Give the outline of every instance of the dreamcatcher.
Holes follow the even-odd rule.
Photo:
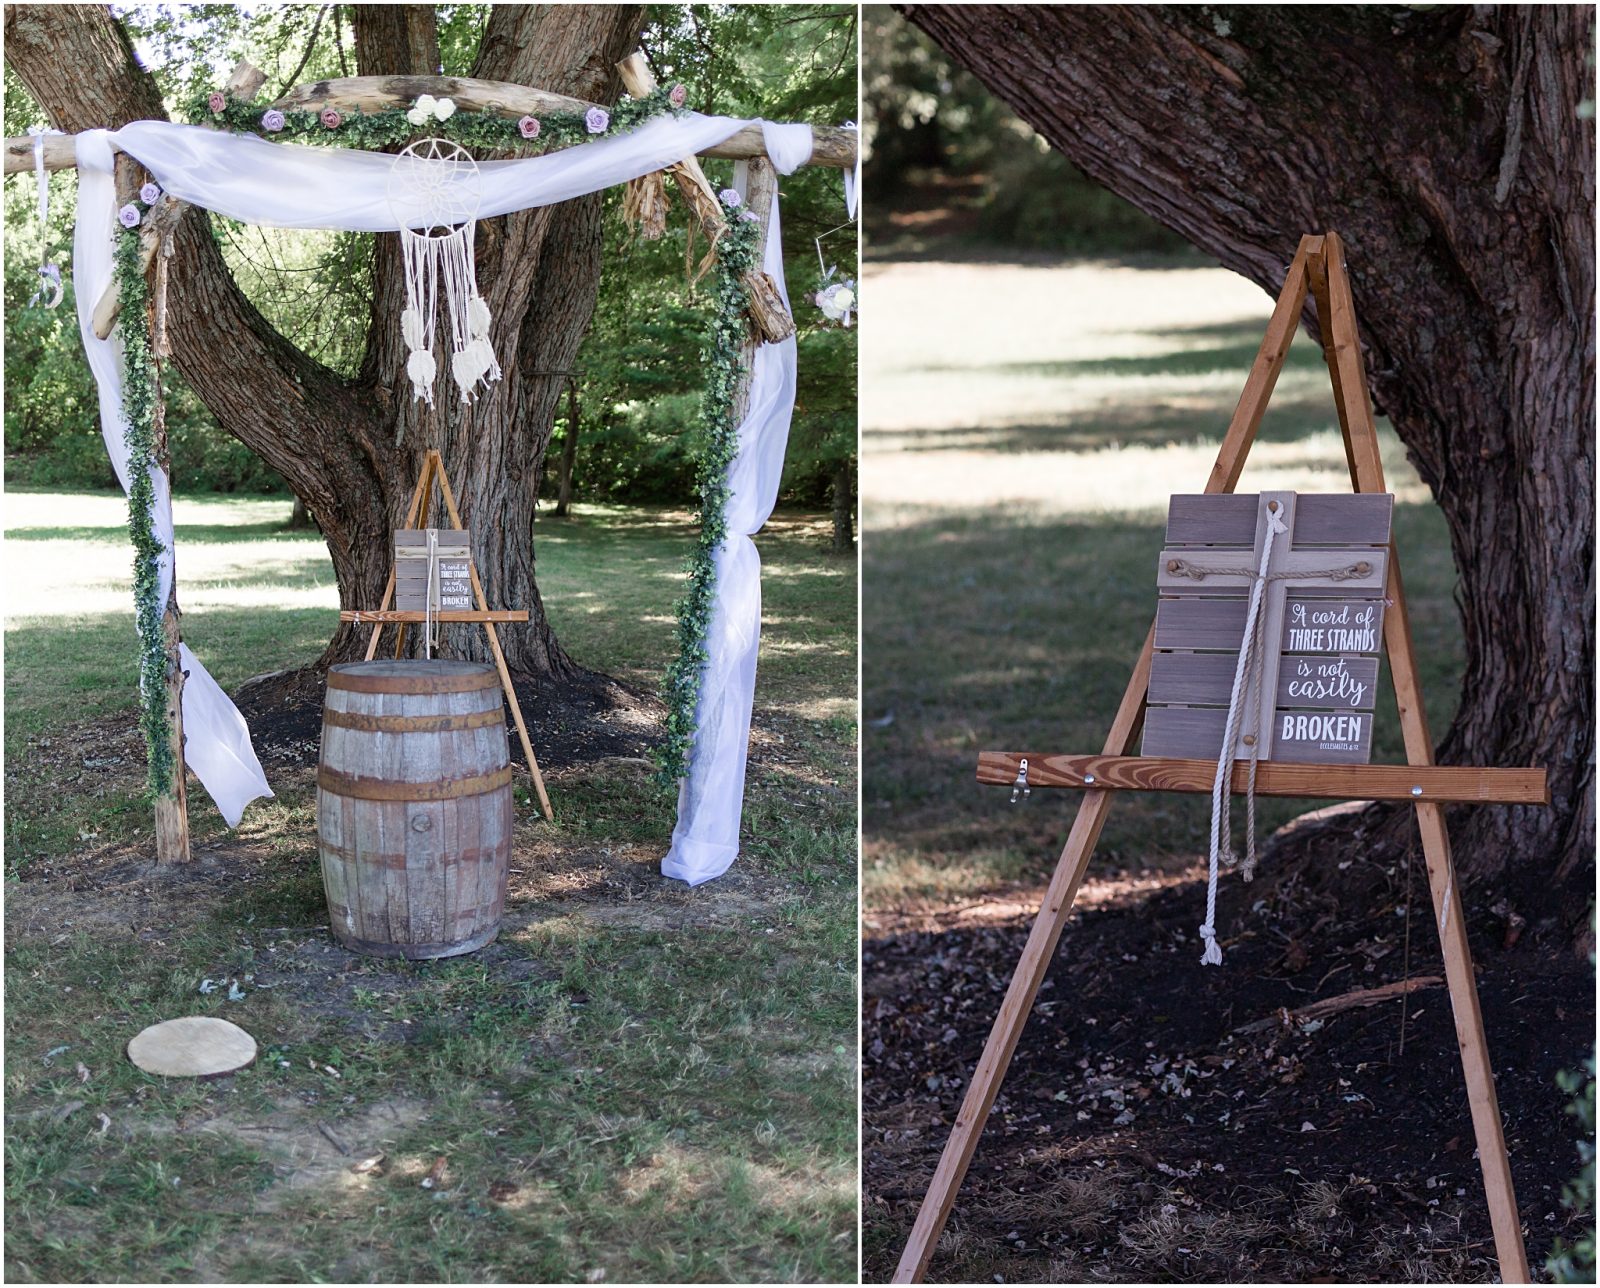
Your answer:
[[[409,353],[406,368],[415,396],[433,405],[433,386],[439,369],[434,354],[437,292],[442,278],[450,323],[451,373],[464,401],[502,376],[489,337],[491,313],[478,291],[474,265],[475,221],[481,199],[477,162],[461,147],[445,139],[429,138],[411,144],[395,157],[387,185],[388,202],[400,225],[407,303],[401,317],[402,335]]]

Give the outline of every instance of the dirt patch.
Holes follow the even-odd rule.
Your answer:
[[[1442,972],[1420,863],[1407,897],[1404,868],[1378,879],[1305,887],[1301,867],[1280,869],[1251,885],[1225,881],[1217,915],[1226,954],[1222,969],[1201,969],[1196,931],[1205,903],[1200,871],[1132,899],[1086,882],[1087,905],[1069,925],[964,1187],[933,1274],[1004,1274],[1006,1280],[1214,1281],[1491,1278],[1493,1251],[1448,998],[1440,987],[1313,1024],[1284,1026],[1282,1012],[1356,989]],[[1028,932],[1037,896],[1025,914],[1007,918],[876,914],[864,948],[864,1180],[869,1282],[889,1277]],[[1476,905],[1469,909],[1483,1010],[1531,1259],[1539,1265],[1557,1233],[1572,1239],[1576,1222],[1560,1203],[1561,1188],[1576,1170],[1575,1131],[1554,1078],[1590,1053],[1594,1028],[1593,977],[1558,926],[1537,926],[1507,951],[1505,917]]]

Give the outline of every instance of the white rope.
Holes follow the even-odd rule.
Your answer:
[[[425,613],[424,631],[425,651],[425,658],[431,661],[433,645],[433,621],[432,616],[436,587],[438,550],[437,546],[438,534],[437,529],[431,527],[426,530],[427,550],[427,563],[424,587]]]
[[[1269,507],[1260,563],[1253,580],[1246,621],[1233,683],[1224,737],[1213,787],[1206,915],[1198,933],[1205,944],[1201,962],[1210,965],[1221,965],[1223,956],[1216,939],[1215,916],[1219,871],[1222,852],[1231,843],[1223,836],[1232,768],[1244,696],[1255,690],[1257,681],[1251,679],[1251,672],[1260,668],[1260,632],[1258,626],[1275,536],[1288,532],[1277,509]],[[1251,744],[1252,764],[1257,754],[1257,744]]]

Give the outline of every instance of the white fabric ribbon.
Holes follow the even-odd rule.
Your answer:
[[[171,196],[243,221],[269,226],[379,232],[424,224],[427,211],[392,210],[386,188],[393,157],[354,150],[277,144],[206,128],[148,121],[78,135],[80,186],[74,257],[81,334],[99,389],[102,427],[109,456],[125,489],[128,485],[119,344],[94,337],[91,312],[110,280],[116,235],[112,145],[139,159]],[[699,728],[680,795],[680,818],[663,872],[695,884],[721,874],[736,857],[760,616],[759,558],[748,536],[762,526],[775,503],[795,394],[795,343],[792,338],[756,352],[749,413],[739,431],[740,451],[730,466],[729,541],[718,554],[718,579],[709,660],[702,681]],[[786,175],[810,158],[812,128],[687,113],[656,118],[628,132],[549,154],[479,165],[480,218],[571,199],[650,173],[714,146],[750,124],[760,124],[773,166]],[[184,651],[186,758],[233,826],[250,799],[271,794],[253,754],[243,719],[192,654]],[[165,477],[156,471],[152,520],[161,545],[161,595],[169,593],[172,581],[172,506]],[[778,203],[774,199],[764,267],[784,293]]]
[[[77,135],[76,150],[79,175],[78,212],[74,244],[74,276],[80,335],[98,390],[102,435],[110,461],[125,492],[131,487],[122,396],[122,350],[119,334],[102,341],[94,334],[93,309],[112,281],[114,237],[121,231],[115,220],[114,156],[109,131],[97,130]],[[249,801],[273,795],[251,746],[248,727],[234,705],[187,645],[180,645],[180,663],[187,677],[182,692],[182,712],[185,735],[184,758],[211,796],[230,827],[236,827]],[[158,559],[158,603],[165,605],[173,588],[173,508],[166,474],[152,465],[149,472],[154,491],[151,514],[153,532],[162,549]]]
[[[27,303],[30,308],[42,300],[46,308],[53,309],[59,306],[64,295],[59,267],[49,262],[48,245],[49,179],[45,168],[44,143],[46,135],[59,135],[63,132],[40,125],[30,126],[27,132],[33,139],[33,151],[37,191],[37,208],[41,241],[41,259],[37,271],[42,283]]]
[[[840,128],[857,133],[857,160],[853,169],[847,170],[843,174],[847,216],[853,220],[856,216],[858,194],[861,176],[861,165],[859,127],[854,121],[848,121]]]
[[[777,500],[797,384],[797,345],[794,337],[759,347],[754,355],[748,412],[738,430],[738,450],[728,469],[727,540],[716,552],[716,599],[707,641],[708,660],[702,679],[688,773],[680,785],[677,820],[670,850],[660,865],[663,875],[697,885],[723,874],[737,857],[761,621],[761,562],[751,535],[763,527]],[[763,266],[788,306],[782,258],[780,204],[775,193],[769,217]],[[775,152],[770,134],[767,150],[781,173],[795,151]],[[736,166],[736,187],[747,193],[747,166]]]

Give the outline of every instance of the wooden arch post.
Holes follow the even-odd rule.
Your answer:
[[[1549,803],[1544,770],[1434,767],[1397,551],[1391,536],[1383,633],[1406,750],[1407,766],[1262,765],[1257,793],[1300,797],[1411,800],[1416,810],[1502,1282],[1528,1283],[1529,1272],[1443,807],[1446,803]],[[1216,762],[1130,756],[1143,721],[1154,646],[1154,628],[1146,638],[1099,757],[1025,752],[982,752],[977,773],[980,783],[1012,786],[1025,760],[1028,786],[1083,789],[1083,800],[893,1277],[896,1284],[922,1281],[1050,964],[1112,801],[1118,790],[1211,791]],[[1386,491],[1341,239],[1330,233],[1302,238],[1205,488],[1206,493],[1233,492],[1286,357],[1309,292],[1315,301],[1354,492]],[[1235,762],[1235,790],[1244,790],[1243,762]]]

